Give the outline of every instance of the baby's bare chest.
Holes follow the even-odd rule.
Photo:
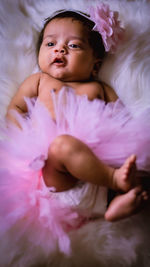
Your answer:
[[[74,89],[75,94],[80,95],[85,95],[85,93],[88,97],[89,93],[89,84],[88,86],[85,82],[84,84],[82,83],[74,82],[67,83],[57,80],[50,79],[46,77],[47,78],[41,79],[41,80],[39,84],[38,93],[38,98],[48,109],[53,117],[55,117],[54,113],[54,109],[53,96],[55,94],[57,100],[57,96],[60,91],[62,87],[66,87],[66,90],[69,86],[70,87],[73,89]],[[91,95],[91,91],[90,89],[90,93]]]

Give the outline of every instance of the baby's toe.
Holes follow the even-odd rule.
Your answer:
[[[143,201],[144,199],[145,201],[149,199],[149,195],[147,191],[143,191],[142,194]]]
[[[138,196],[139,195],[141,195],[142,191],[142,187],[140,185],[134,188],[133,189],[134,194]]]

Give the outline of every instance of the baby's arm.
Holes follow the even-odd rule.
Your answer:
[[[101,86],[103,87],[104,95],[104,99],[107,103],[110,102],[115,102],[118,98],[117,94],[116,93],[113,88],[112,88],[108,85],[105,83],[103,81]]]
[[[22,83],[17,92],[11,101],[8,107],[7,113],[6,116],[7,119],[12,121],[16,124],[18,125],[18,124],[10,111],[11,109],[15,110],[20,113],[25,113],[27,112],[27,108],[26,104],[24,100],[24,97],[30,97],[28,98],[34,97],[38,95],[38,87],[40,79],[40,73],[37,73],[30,76]]]

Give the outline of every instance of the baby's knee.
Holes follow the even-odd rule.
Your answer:
[[[74,137],[67,135],[63,135],[56,137],[54,141],[51,144],[49,150],[49,154],[50,156],[55,158],[59,158],[67,156],[69,156],[75,148],[75,145],[76,141]]]

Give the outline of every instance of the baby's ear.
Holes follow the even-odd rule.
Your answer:
[[[101,59],[96,59],[94,64],[92,73],[93,77],[96,77],[100,68],[102,62]]]

